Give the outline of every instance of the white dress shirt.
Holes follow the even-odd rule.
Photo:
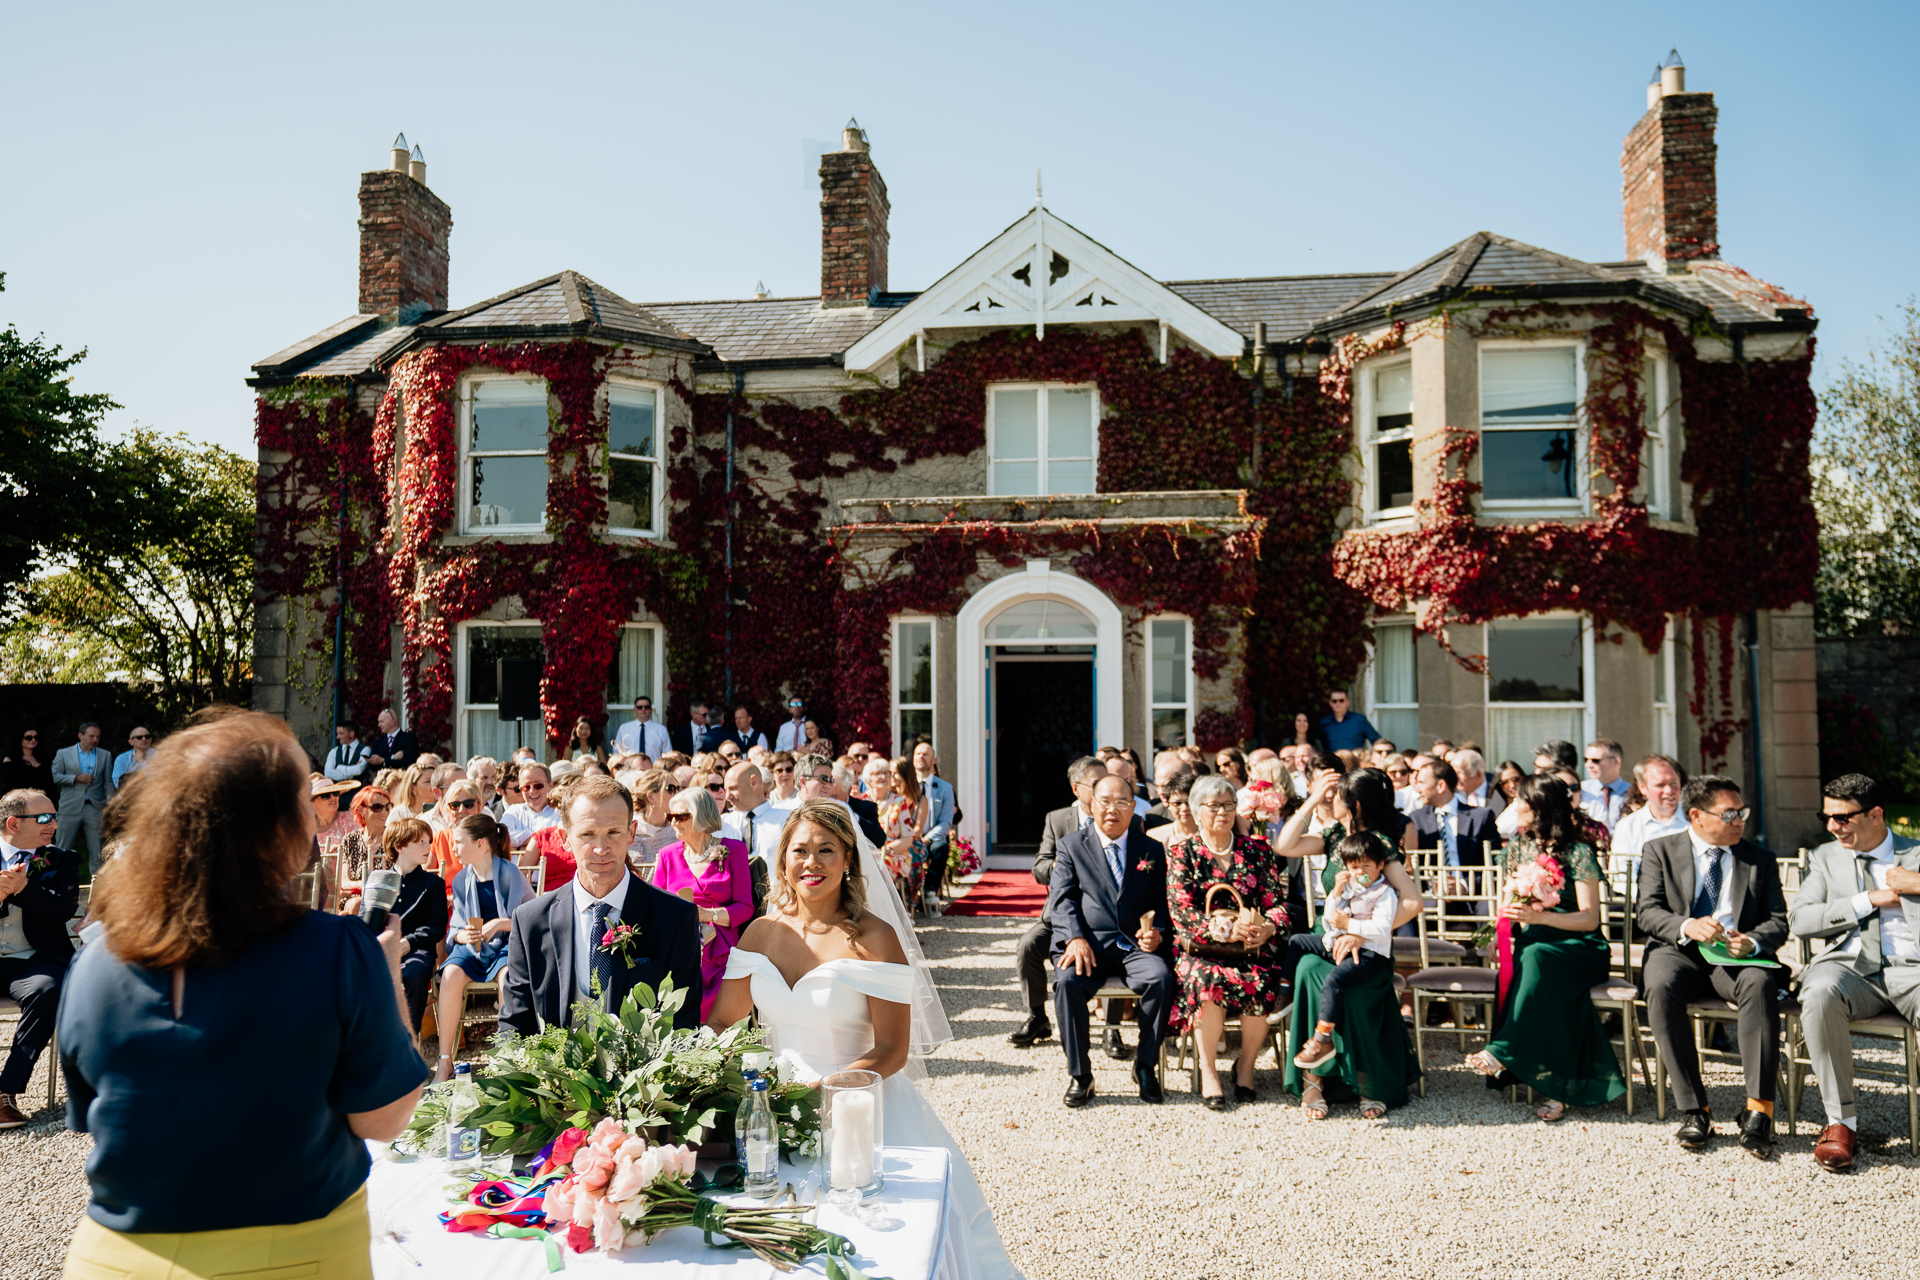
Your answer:
[[[501,820],[508,829],[512,845],[516,848],[523,846],[535,833],[544,829],[561,825],[562,819],[556,806],[548,804],[536,813],[526,802],[508,805]]]
[[[1582,782],[1580,805],[1581,810],[1611,830],[1619,820],[1631,784],[1622,776],[1609,784],[1602,784],[1592,778]]]
[[[722,835],[748,844],[750,856],[761,859],[770,867],[787,814],[787,810],[777,809],[769,800],[764,802],[748,815],[733,809],[722,815]],[[752,836],[747,835],[749,824],[752,828]]]
[[[25,960],[35,955],[35,949],[27,940],[24,929],[24,911],[16,907],[0,918],[0,957]],[[17,866],[25,866],[31,858],[31,851],[18,849],[0,839],[0,869],[10,869]]]
[[[1410,815],[1426,803],[1418,796],[1415,789],[1411,787],[1395,789],[1394,796],[1395,808],[1402,814]]]
[[[575,911],[574,956],[573,973],[574,989],[566,1007],[578,1000],[591,998],[591,960],[600,940],[592,936],[592,908],[603,900],[611,909],[605,923],[608,928],[620,923],[620,914],[632,875],[624,870],[619,881],[605,899],[596,899],[586,890],[578,875],[571,883]]]
[[[1617,872],[1624,870],[1629,877],[1624,884],[1629,887],[1636,885],[1642,850],[1648,841],[1687,830],[1689,825],[1678,804],[1672,817],[1663,820],[1654,816],[1648,804],[1619,819],[1613,830],[1610,845],[1610,870]]]
[[[1857,920],[1863,921],[1877,910],[1880,914],[1882,956],[1899,959],[1920,959],[1920,947],[1916,944],[1911,924],[1900,902],[1884,907],[1875,907],[1870,900],[1871,891],[1887,889],[1887,871],[1897,866],[1893,838],[1890,832],[1880,845],[1865,856],[1871,859],[1868,868],[1873,886],[1855,895],[1851,901]],[[1863,931],[1857,927],[1836,950],[1847,957],[1857,955],[1862,945]]]
[[[1737,921],[1731,889],[1735,859],[1729,846],[1717,846],[1722,849],[1720,894],[1710,916],[1729,931],[1736,931]],[[1714,848],[1689,826],[1688,831],[1692,847],[1695,873],[1694,892],[1696,897],[1704,881]],[[1688,918],[1693,918],[1693,903],[1691,899],[1680,908]]]
[[[663,725],[651,719],[643,722],[636,718],[627,722],[620,727],[616,735],[615,746],[621,754],[644,753],[657,763],[662,755],[667,754],[671,749],[668,732]]]
[[[804,729],[804,719],[783,722],[776,735],[775,750],[793,752],[797,753],[806,740]]]
[[[338,744],[328,753],[323,766],[323,774],[333,782],[359,782],[369,765],[366,746],[355,739],[345,744]]]

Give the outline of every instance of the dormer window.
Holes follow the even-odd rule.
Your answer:
[[[1484,345],[1480,354],[1481,464],[1484,505],[1491,511],[1529,509],[1561,510],[1578,507],[1585,498],[1585,460],[1576,417],[1582,393],[1578,344],[1531,343],[1509,346]]]
[[[548,465],[549,416],[547,387],[543,380],[491,378],[469,382],[462,404],[465,421],[461,504],[463,533],[544,532]]]
[[[1084,495],[1096,492],[1097,418],[1096,390],[1088,386],[998,386],[990,391],[987,431],[990,460],[989,492],[996,496]]]
[[[1368,478],[1367,508],[1376,517],[1390,518],[1411,513],[1414,499],[1413,464],[1412,364],[1405,360],[1372,368],[1366,375],[1368,434],[1372,466]]]

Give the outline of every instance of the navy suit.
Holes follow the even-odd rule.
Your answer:
[[[570,1026],[574,1003],[591,1000],[589,993],[575,990],[575,897],[571,883],[520,904],[512,913],[508,965],[500,985],[500,1022],[528,1036],[548,1025]],[[675,1028],[690,1029],[700,1024],[701,989],[698,916],[694,905],[631,877],[618,916],[621,922],[639,928],[630,961],[616,955],[605,1007],[616,1012],[631,989],[642,982],[657,991],[663,978],[671,974],[676,989],[686,993],[686,1000],[672,1020]]]
[[[1140,1043],[1135,1059],[1135,1074],[1151,1076],[1158,1061],[1159,1044],[1175,988],[1171,969],[1165,955],[1145,952],[1131,944],[1142,917],[1150,912],[1165,953],[1171,945],[1172,931],[1167,909],[1165,847],[1132,825],[1119,841],[1122,879],[1116,887],[1106,852],[1107,840],[1090,824],[1059,840],[1049,882],[1056,1013],[1070,1074],[1077,1079],[1090,1078],[1088,1002],[1109,978],[1120,977],[1140,998]],[[1077,938],[1088,942],[1096,960],[1091,973],[1079,975],[1059,962],[1069,942]]]
[[[1461,866],[1484,866],[1489,864],[1488,851],[1499,849],[1504,841],[1496,827],[1497,811],[1489,807],[1468,807],[1463,802],[1455,826],[1455,849]],[[1440,849],[1445,847],[1441,838],[1438,812],[1429,805],[1423,805],[1410,815],[1418,849]]]
[[[74,950],[66,927],[77,911],[79,852],[47,845],[21,858],[21,850],[0,859],[0,864],[10,860],[30,867],[32,858],[44,859],[45,865],[18,892],[0,901],[0,914],[17,915],[27,944],[35,950],[31,957],[0,959],[0,992],[19,1003],[20,1012],[4,1067],[0,1067],[0,1094],[24,1094],[39,1055],[53,1035],[61,988]]]

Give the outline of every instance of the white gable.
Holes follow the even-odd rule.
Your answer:
[[[1238,357],[1244,346],[1243,336],[1036,204],[1032,210],[942,279],[855,343],[845,354],[845,368],[869,372],[917,334],[943,329],[1033,326],[1042,340],[1049,325],[1137,322],[1158,323],[1209,353],[1224,358]]]

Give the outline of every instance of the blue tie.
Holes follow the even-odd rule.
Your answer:
[[[1440,813],[1440,826],[1445,856],[1446,865],[1453,866],[1460,865],[1457,847],[1457,837],[1454,825],[1455,809],[1451,806]]]
[[[1116,890],[1120,889],[1123,879],[1124,871],[1122,864],[1119,844],[1115,842],[1106,846],[1107,859]]]
[[[1695,918],[1706,918],[1714,915],[1718,905],[1723,876],[1723,861],[1726,849],[1714,846],[1710,851],[1710,860],[1694,900],[1692,913]]]
[[[613,958],[611,953],[600,948],[607,929],[607,921],[612,909],[607,902],[595,902],[591,908],[592,922],[590,930],[590,942],[592,946],[590,965],[591,995],[602,1004],[606,1004],[611,991],[613,970]]]

